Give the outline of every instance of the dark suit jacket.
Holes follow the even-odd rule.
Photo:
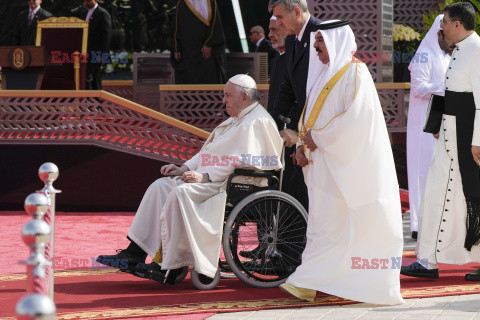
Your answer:
[[[285,71],[285,52],[283,55],[279,55],[275,57],[272,64],[272,68],[269,87],[268,102],[268,106],[267,111],[273,116],[275,116],[274,119],[277,124],[279,131],[283,130],[283,122],[277,117],[280,113],[275,110],[275,101],[280,92],[284,73]]]
[[[103,53],[108,53],[109,51],[111,38],[112,28],[111,18],[109,13],[102,7],[98,6],[94,11],[92,15],[89,20],[88,38],[87,53],[92,56],[92,51],[100,51]],[[84,9],[79,13],[79,18],[85,20],[87,16],[88,10]]]
[[[22,46],[32,46],[36,45],[37,21],[41,21],[46,19],[52,16],[52,14],[45,10],[41,8],[39,8],[34,17],[29,27],[28,22],[29,9],[21,12],[20,13],[17,18],[14,34],[14,38],[12,42],[13,45]]]
[[[266,38],[265,37],[255,49],[255,52],[267,52],[268,54],[269,71],[269,75],[271,74],[272,64],[275,57],[279,54],[278,50],[277,50],[272,46],[271,41]]]
[[[293,122],[288,127],[297,131],[298,126],[298,122],[306,100],[306,85],[308,74],[310,44],[310,34],[322,21],[311,16],[307,24],[301,40],[301,45],[298,53],[295,56],[295,35],[288,35],[286,39],[285,52],[285,70],[280,91],[275,101],[275,105],[274,109],[277,114],[273,115],[274,119],[278,118],[278,114],[288,115]]]

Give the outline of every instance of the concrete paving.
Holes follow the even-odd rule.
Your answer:
[[[429,298],[406,299],[406,304],[395,306],[384,306],[364,303],[341,306],[326,306],[285,309],[266,310],[247,312],[225,313],[220,313],[208,318],[211,320],[238,320],[243,319],[254,320],[305,319],[309,320],[320,319],[324,320],[333,319],[362,319],[429,320],[480,320],[480,294],[474,294],[472,295],[449,296]],[[411,238],[411,234],[409,226],[409,215],[405,213],[404,222],[404,236],[405,250],[414,250],[417,242]]]

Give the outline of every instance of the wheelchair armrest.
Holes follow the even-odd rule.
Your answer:
[[[274,170],[262,171],[258,170],[260,171],[245,169],[236,168],[233,173],[232,176],[239,175],[249,176],[256,177],[262,177],[269,178],[273,176],[275,171]]]
[[[236,176],[262,177],[268,179],[268,184],[271,186],[277,187],[279,183],[279,179],[274,175],[275,171],[274,170],[264,171],[259,171],[248,169],[243,169],[237,168],[233,172],[228,179],[227,186],[227,194],[229,193],[231,181]]]

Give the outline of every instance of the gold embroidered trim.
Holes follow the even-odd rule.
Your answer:
[[[205,46],[209,40],[210,40],[213,35],[213,31],[215,26],[216,21],[217,9],[217,5],[215,0],[214,1],[214,5],[215,7],[213,19],[213,23],[211,27],[211,30],[210,35],[204,43]],[[209,16],[211,20],[210,13],[211,15],[211,10],[210,5],[211,7],[210,1],[208,2],[209,6]]]
[[[307,104],[307,100],[305,103],[301,116],[299,123],[299,132],[305,132],[306,135],[306,129],[311,129],[315,124],[320,113],[327,98],[334,87],[341,78],[345,73],[352,62],[349,62],[336,73],[328,82],[323,88],[318,97],[315,103],[305,126],[303,123],[304,116]]]
[[[334,116],[325,126],[319,129],[311,129],[314,131],[319,131],[323,130],[336,118],[342,115],[348,111],[351,105],[347,108],[347,109],[339,114]],[[355,82],[355,89],[354,96],[352,102],[352,104],[355,99],[356,95],[357,77],[358,65],[357,63],[356,67]]]

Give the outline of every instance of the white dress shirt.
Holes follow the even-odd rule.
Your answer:
[[[98,2],[92,9],[88,9],[88,12],[85,20],[88,21],[89,21],[91,17],[93,14],[93,13],[98,6]]]

